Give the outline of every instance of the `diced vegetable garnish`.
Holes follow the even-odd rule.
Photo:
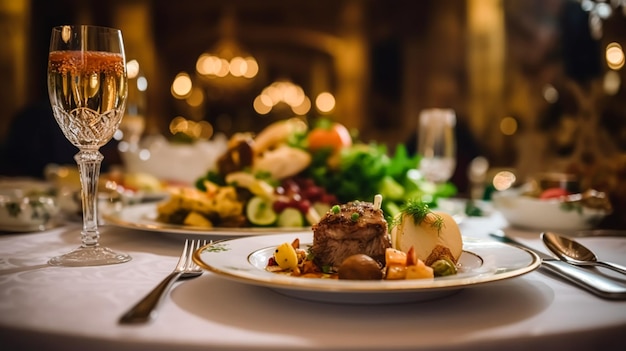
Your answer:
[[[298,259],[297,254],[293,246],[289,243],[283,243],[277,247],[275,251],[273,256],[277,264],[283,269],[292,269],[296,267],[298,263]]]
[[[541,193],[539,197],[541,199],[551,199],[563,197],[571,194],[570,193],[570,192],[565,189],[561,188],[548,188]]]

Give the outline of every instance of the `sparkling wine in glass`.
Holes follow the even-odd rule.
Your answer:
[[[126,254],[118,253],[99,244],[97,196],[98,182],[101,163],[104,157],[98,150],[110,140],[117,129],[123,117],[127,94],[127,75],[124,48],[121,31],[117,29],[85,25],[68,25],[52,28],[48,65],[48,92],[55,119],[68,140],[80,150],[75,156],[80,171],[83,220],[81,235],[82,245],[71,252],[50,259],[49,264],[63,266],[88,266],[121,263],[132,259]]]
[[[455,112],[451,109],[437,109],[433,108],[424,110],[420,113],[418,131],[418,148],[417,152],[420,157],[419,169],[423,177],[427,180],[437,184],[443,183],[449,180],[452,176],[456,166],[456,143],[454,130],[456,123],[456,117]]]

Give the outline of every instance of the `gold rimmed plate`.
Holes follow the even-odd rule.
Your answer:
[[[225,278],[251,285],[267,287],[281,294],[297,298],[314,301],[347,304],[378,304],[423,301],[448,296],[463,289],[512,278],[531,272],[540,266],[541,262],[537,255],[529,251],[509,245],[489,240],[464,237],[464,250],[459,260],[460,268],[456,275],[431,279],[392,281],[379,280],[373,281],[355,281],[297,277],[269,272],[265,268],[276,247],[281,244],[299,238],[302,247],[306,249],[313,240],[313,234],[309,232],[257,236],[218,241],[201,248],[194,254],[193,260],[206,270]]]

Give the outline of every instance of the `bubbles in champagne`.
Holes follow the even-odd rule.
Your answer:
[[[121,54],[102,52],[80,51],[52,51],[49,56],[48,77],[49,94],[55,117],[68,140],[78,147],[100,147],[111,139],[122,119],[127,93],[124,60]]]

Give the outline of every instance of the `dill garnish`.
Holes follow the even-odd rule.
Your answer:
[[[432,212],[427,204],[418,199],[409,199],[405,204],[401,210],[401,212],[408,216],[412,217],[415,224],[418,225],[425,221],[428,217],[428,223],[434,228],[440,231],[443,225],[443,218],[440,216]]]

